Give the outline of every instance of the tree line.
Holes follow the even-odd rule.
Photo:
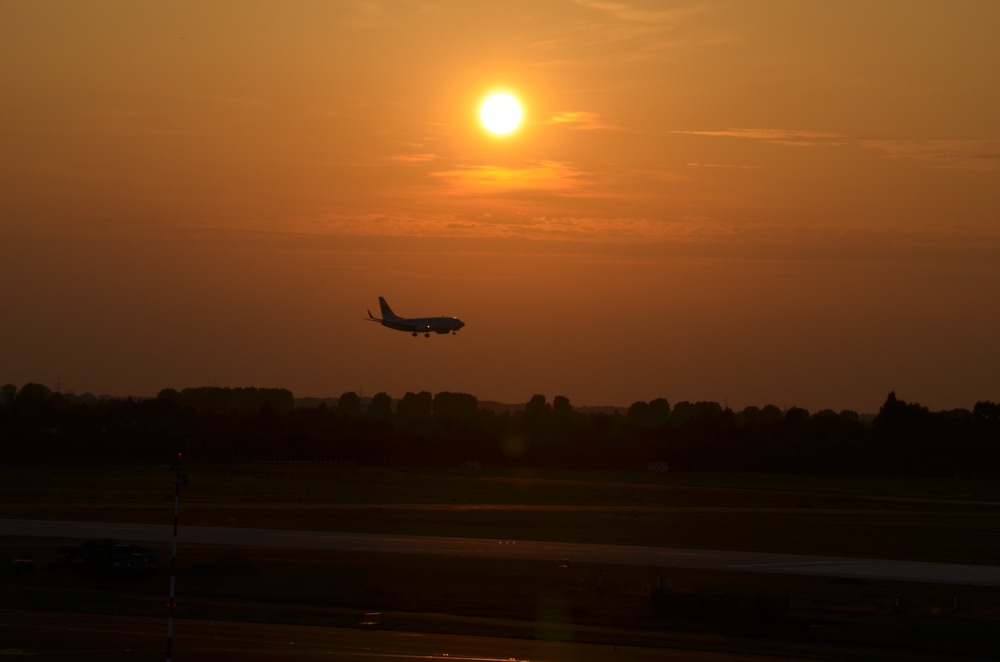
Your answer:
[[[981,400],[971,408],[935,412],[890,393],[875,418],[860,417],[856,412],[749,406],[739,411],[708,401],[670,403],[664,398],[636,402],[626,409],[610,412],[575,409],[565,396],[534,395],[526,404],[500,411],[484,406],[470,393],[410,391],[397,400],[383,392],[366,399],[353,392],[304,406],[286,389],[204,387],[162,391],[154,398],[101,398],[58,393],[41,384],[7,385],[0,388],[0,449],[6,464],[162,463],[182,451],[190,461],[236,463],[286,461],[323,461],[365,465],[569,468],[608,468],[630,470],[868,473],[995,477],[1000,457],[1000,404]]]

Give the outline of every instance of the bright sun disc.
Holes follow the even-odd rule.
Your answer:
[[[495,94],[486,99],[480,110],[480,117],[485,127],[491,132],[497,134],[506,134],[512,132],[519,125],[522,114],[520,106],[515,98],[507,94]]]

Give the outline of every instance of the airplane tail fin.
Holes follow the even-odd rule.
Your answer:
[[[398,319],[398,317],[392,310],[384,298],[380,296],[379,301],[381,311],[383,318],[388,319]]]

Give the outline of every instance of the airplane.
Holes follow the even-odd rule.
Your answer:
[[[377,322],[386,327],[401,331],[410,331],[414,337],[422,331],[427,338],[432,331],[439,334],[455,333],[466,325],[459,318],[445,316],[417,318],[403,318],[394,313],[384,298],[380,296],[379,301],[382,318],[376,318],[368,309],[369,321]]]

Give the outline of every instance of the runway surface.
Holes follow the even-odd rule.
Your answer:
[[[186,526],[179,529],[179,543],[302,549],[315,549],[542,560],[665,567],[676,567],[738,571],[799,574],[964,585],[1000,586],[1000,567],[994,566],[768,553],[636,546],[470,538],[225,527]],[[128,542],[170,542],[173,527],[162,525],[115,523],[0,519],[0,535],[81,539],[111,538]]]

